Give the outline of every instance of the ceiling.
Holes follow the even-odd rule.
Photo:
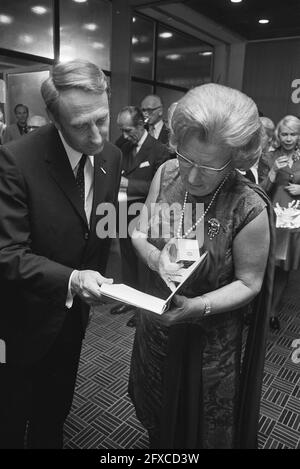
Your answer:
[[[183,0],[182,3],[186,6],[224,26],[248,40],[254,40],[285,37],[300,36],[300,0],[244,0],[239,3],[233,3],[229,0]],[[270,20],[269,24],[259,24],[258,19],[265,18]]]

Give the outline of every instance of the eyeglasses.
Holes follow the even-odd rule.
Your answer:
[[[162,107],[160,106],[158,106],[154,108],[142,108],[142,112],[145,113],[151,114],[152,113]]]
[[[220,168],[215,168],[198,164],[193,161],[182,155],[178,152],[176,152],[178,159],[182,161],[182,163],[188,166],[192,166],[197,168],[199,169],[203,168],[201,169],[209,170],[217,172],[223,171],[226,167],[228,167],[231,162],[231,159],[223,166]]]

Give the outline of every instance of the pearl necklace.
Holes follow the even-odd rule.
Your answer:
[[[212,205],[213,204],[216,197],[225,183],[228,178],[230,173],[228,173],[216,190],[207,208],[204,212],[198,219],[191,227],[187,232],[181,235],[181,232],[183,223],[183,219],[186,205],[188,196],[188,192],[186,191],[182,210],[179,224],[177,232],[177,238],[185,238],[197,227],[200,222],[204,219]]]

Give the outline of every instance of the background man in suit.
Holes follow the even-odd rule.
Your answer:
[[[127,211],[132,203],[137,202],[143,203],[147,197],[151,182],[158,167],[170,157],[166,146],[162,144],[148,133],[144,128],[144,121],[142,111],[137,107],[129,106],[122,109],[119,114],[117,121],[123,137],[123,142],[120,146],[123,155],[122,166],[122,175],[120,189],[121,192],[126,193],[127,199]],[[139,287],[138,260],[131,242],[131,238],[128,235],[127,238],[120,238],[120,245],[122,261],[122,271],[123,281],[130,286],[137,288]],[[127,305],[112,309],[112,314],[120,314],[130,309]],[[133,220],[134,216],[128,216],[128,224]]]
[[[74,61],[53,67],[53,75],[42,84],[42,93],[52,124],[45,126],[16,141],[2,147],[0,153],[0,280],[1,290],[0,338],[6,342],[6,364],[0,367],[0,448],[23,448],[25,428],[28,420],[27,445],[31,448],[62,448],[63,424],[71,406],[83,335],[88,321],[90,305],[99,302],[101,283],[112,282],[101,275],[105,270],[110,240],[97,238],[96,227],[100,217],[96,213],[97,207],[102,201],[116,203],[121,171],[121,153],[117,148],[106,141],[109,125],[109,113],[106,77],[94,64],[84,61]]]
[[[27,122],[29,114],[29,110],[27,106],[23,104],[16,104],[14,111],[17,123],[7,126],[4,132],[3,137],[3,143],[8,143],[8,142],[19,138],[27,133],[28,133]]]
[[[163,105],[162,101],[160,97],[156,95],[148,95],[142,100],[141,107],[143,114],[144,119],[148,127],[149,134],[162,143],[166,145],[168,144],[169,136],[169,132],[163,120]]]

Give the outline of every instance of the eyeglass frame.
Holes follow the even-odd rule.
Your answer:
[[[184,156],[177,151],[176,152],[177,158],[180,159],[180,158],[191,165],[191,166],[195,167],[199,169],[206,169],[217,172],[223,171],[231,162],[231,159],[223,166],[220,168],[215,168],[207,166],[201,165],[192,161],[188,158]]]
[[[162,107],[162,105],[160,105],[154,108],[141,108],[142,113],[146,113],[151,114],[155,111]]]

